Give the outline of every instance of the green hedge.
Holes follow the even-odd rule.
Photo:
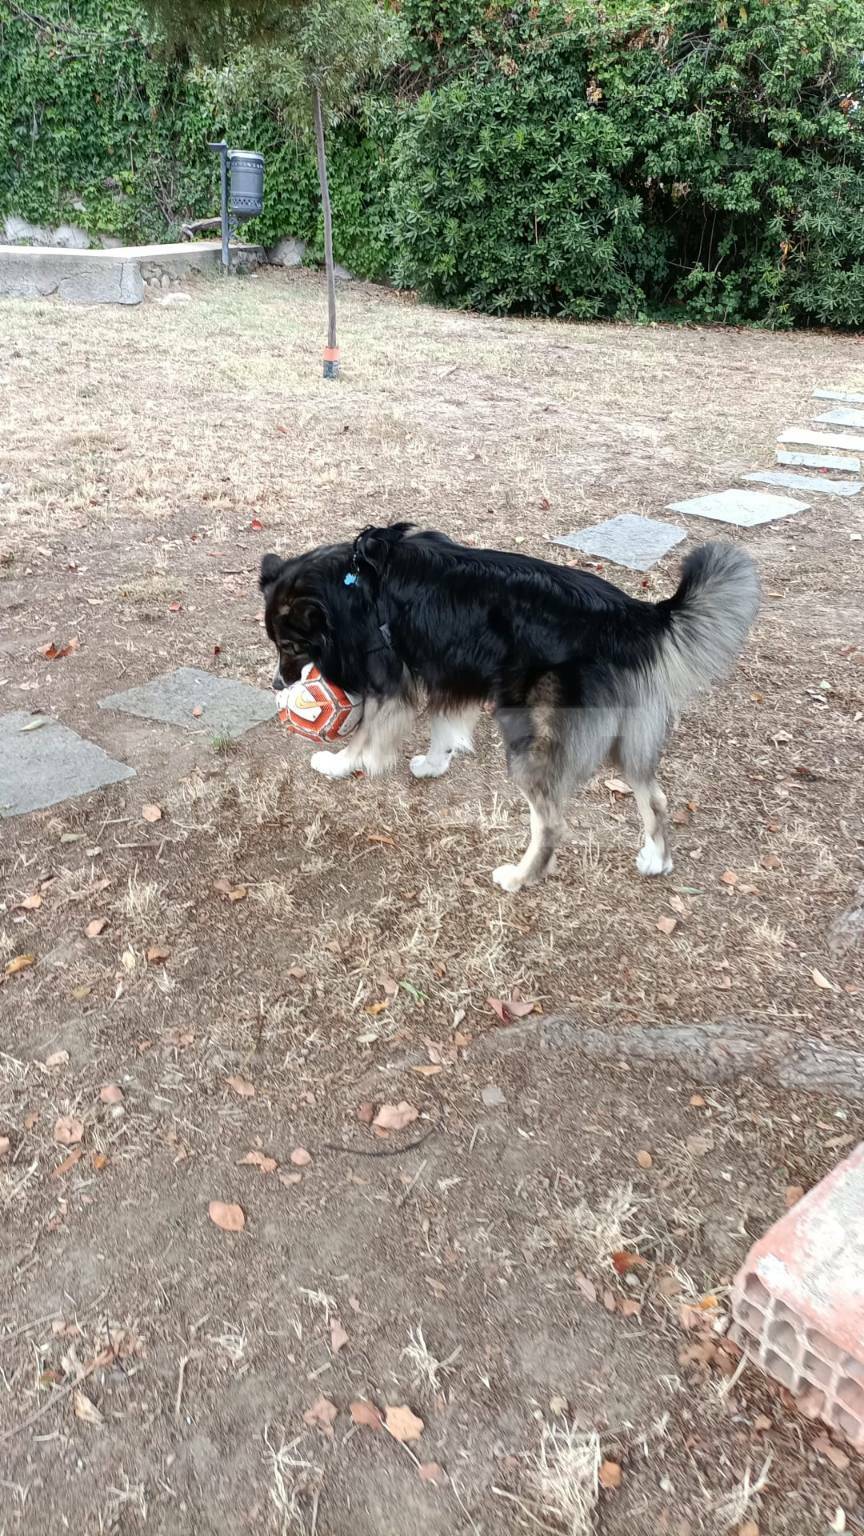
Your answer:
[[[399,75],[365,99],[330,138],[337,259],[362,274],[410,286],[436,301],[500,312],[633,317],[651,315],[750,323],[864,326],[864,109],[857,107],[864,71],[864,4],[859,0],[684,0],[636,6],[589,0],[402,0],[411,53]],[[227,117],[204,79],[164,54],[132,0],[42,0],[35,25],[12,0],[0,0],[0,210],[49,224],[68,221],[127,240],[171,238],[183,220],[216,212],[217,173],[205,140],[222,136],[262,150],[267,160],[265,214],[248,232],[266,243],[287,232],[306,239],[314,257],[321,241],[314,162],[305,141],[294,139],[253,103]]]

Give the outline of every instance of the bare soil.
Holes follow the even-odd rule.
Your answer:
[[[255,586],[259,556],[350,535],[367,522],[410,517],[467,540],[577,562],[546,538],[626,510],[667,518],[663,504],[771,464],[777,430],[810,420],[814,386],[864,387],[859,338],[506,322],[432,311],[356,284],[341,290],[343,382],[320,380],[323,290],[316,276],[264,273],[230,284],[189,285],[190,303],[107,310],[7,302],[0,311],[0,710],[47,710],[137,769],[136,780],[1,826],[0,963],[35,955],[0,990],[0,1425],[0,1532],[299,1532],[306,1536],[502,1536],[538,1529],[578,1536],[789,1536],[864,1528],[861,1464],[810,1424],[724,1342],[729,1283],[753,1239],[863,1135],[860,1113],[842,1097],[793,1095],[768,1080],[721,1086],[627,1062],[627,1027],[740,1019],[841,1047],[858,1045],[864,977],[855,908],[862,887],[863,515],[857,501],[821,500],[795,519],[740,534],[764,573],[765,610],[733,678],[682,720],[663,767],[676,825],[676,873],[651,883],[635,874],[638,822],[631,801],[599,779],[572,808],[573,841],[547,885],[506,899],[488,876],[524,846],[524,814],[506,779],[492,721],[484,721],[476,755],[433,783],[391,778],[329,785],[308,770],[308,747],[273,724],[235,745],[98,710],[99,698],[186,663],[265,685],[272,669]],[[507,1035],[488,999],[519,999],[609,1030],[609,1065]],[[609,567],[611,580],[657,599],[674,589],[679,554],[722,529],[687,521],[688,541],[645,578]],[[410,1443],[351,1419],[357,1402],[412,1409],[424,1428]],[[364,1107],[405,1102],[418,1116],[379,1138]],[[242,1207],[244,1230],[223,1232],[207,1214],[212,1200]],[[595,1497],[592,1456],[621,1470]],[[303,1421],[320,1397],[339,1410],[331,1425]],[[74,640],[74,654],[47,662],[41,648]]]

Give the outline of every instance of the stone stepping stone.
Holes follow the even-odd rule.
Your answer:
[[[812,419],[819,424],[857,428],[864,428],[864,411],[848,409],[838,409],[817,415]]]
[[[99,702],[99,708],[115,710],[145,719],[179,726],[201,734],[236,739],[252,728],[272,718],[277,711],[276,694],[255,688],[233,679],[224,678],[196,668],[182,667],[140,686],[107,697]]]
[[[20,711],[0,716],[0,819],[43,809],[135,776],[135,769],[111,758],[103,749],[52,718]]]
[[[578,550],[583,553],[602,557],[616,564],[641,572],[649,570],[672,548],[686,538],[685,531],[674,526],[631,514],[621,514],[599,524],[562,536],[551,538],[553,543]]]
[[[861,460],[857,458],[794,452],[777,450],[775,457],[778,463],[786,465],[858,473],[861,469]]]
[[[731,489],[716,493],[711,493],[682,501],[668,504],[669,509],[683,514],[702,517],[742,527],[754,527],[793,515],[809,509],[809,504],[796,500],[767,493]]]
[[[822,449],[833,449],[850,450],[854,452],[864,452],[864,436],[856,436],[846,433],[832,433],[818,432],[804,428],[788,428],[778,436],[777,441],[781,443],[789,443],[816,447]]]
[[[778,486],[810,493],[848,497],[858,494],[864,487],[864,481],[835,481],[830,479],[779,471],[760,471],[746,474],[742,478],[748,481]]]
[[[827,389],[817,389],[813,391],[814,397],[818,399],[833,400],[864,405],[864,393],[859,393],[829,388]]]

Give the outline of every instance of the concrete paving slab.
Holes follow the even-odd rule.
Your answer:
[[[764,493],[729,489],[722,492],[708,494],[669,504],[669,509],[683,514],[702,517],[743,527],[757,526],[790,516],[809,509],[808,504],[790,498]]]
[[[781,443],[789,443],[816,447],[822,449],[839,449],[843,451],[864,452],[864,436],[854,436],[848,433],[833,433],[817,432],[810,429],[793,427],[785,430],[778,436],[777,441]]]
[[[178,726],[209,737],[218,736],[236,739],[252,728],[276,716],[277,697],[272,691],[254,688],[234,679],[217,676],[199,669],[184,667],[159,677],[144,685],[109,696],[99,702],[100,709],[115,710],[145,719]]]
[[[832,480],[827,477],[817,477],[779,471],[760,471],[744,475],[742,478],[748,481],[778,486],[808,493],[847,497],[857,495],[864,487],[864,481]]]
[[[18,711],[0,717],[0,819],[43,809],[103,787],[135,776],[135,769],[113,759],[101,748],[52,718]]]
[[[838,401],[864,405],[864,393],[859,393],[833,388],[813,390],[813,398]]]
[[[836,426],[845,426],[855,428],[864,428],[864,411],[842,408],[822,413],[813,417],[814,421],[820,424]]]
[[[777,463],[787,465],[823,469],[843,472],[858,473],[861,469],[862,461],[856,457],[847,457],[824,454],[778,450],[775,455]]]
[[[552,537],[552,543],[606,559],[616,564],[638,571],[646,571],[656,564],[669,550],[686,538],[686,532],[672,525],[629,514],[622,514],[598,524],[563,536]]]

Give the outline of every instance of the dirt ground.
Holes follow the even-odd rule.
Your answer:
[[[255,583],[259,559],[404,516],[472,541],[590,565],[545,539],[623,510],[664,517],[663,504],[772,463],[776,431],[810,420],[814,386],[864,387],[864,352],[859,338],[506,322],[432,311],[356,284],[341,290],[343,382],[320,380],[323,293],[317,276],[271,274],[187,288],[191,302],[115,310],[4,302],[0,324],[0,710],[46,710],[137,769],[134,781],[1,825],[0,866],[0,1532],[299,1533],[312,1536],[492,1536],[543,1530],[577,1536],[805,1536],[864,1531],[863,1469],[725,1345],[728,1284],[754,1238],[864,1134],[853,1103],[750,1081],[723,1086],[627,1063],[628,1028],[737,1019],[848,1048],[857,1042],[864,985],[858,929],[842,923],[862,889],[863,517],[858,501],[822,501],[793,520],[739,534],[763,570],[765,609],[733,678],[683,719],[664,763],[676,839],[674,875],[649,883],[635,873],[638,824],[632,802],[601,779],[572,807],[573,840],[546,886],[507,898],[489,883],[492,867],[522,851],[526,828],[488,719],[474,755],[434,782],[394,778],[331,785],[308,770],[309,748],[272,724],[231,743],[98,710],[97,699],[185,663],[264,685],[272,670]],[[530,1020],[564,1013],[609,1031],[609,1065],[535,1043]],[[673,591],[680,553],[725,529],[688,520],[688,541],[645,578],[609,566],[610,579],[653,599]],[[516,1035],[502,1026],[489,998],[536,1005]],[[211,1218],[211,1201],[241,1208],[243,1231],[226,1231]],[[383,1104],[405,1106],[386,1136],[367,1123]],[[75,639],[74,654],[47,662],[41,648]]]

